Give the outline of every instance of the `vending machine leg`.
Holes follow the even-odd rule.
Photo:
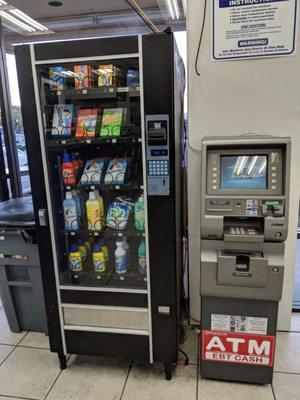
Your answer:
[[[165,370],[165,374],[166,380],[171,380],[172,378],[173,371],[173,367],[171,363],[166,363],[164,364]]]
[[[65,369],[67,368],[67,363],[66,356],[62,353],[58,353],[58,356],[60,365],[60,369],[64,370]]]

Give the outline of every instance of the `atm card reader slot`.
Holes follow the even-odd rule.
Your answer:
[[[260,243],[264,241],[264,223],[263,219],[259,218],[240,218],[224,217],[224,241],[250,242],[255,242]]]
[[[261,251],[243,251],[239,250],[235,251],[222,250],[218,252],[218,268],[217,279],[219,285],[242,286],[259,287],[266,287],[268,276],[268,260]]]

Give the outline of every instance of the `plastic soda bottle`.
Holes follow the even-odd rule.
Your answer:
[[[88,224],[88,230],[94,231],[98,231],[102,229],[101,218],[100,204],[94,192],[92,191],[90,192],[89,193],[89,198],[86,203],[87,218]]]
[[[108,263],[109,259],[109,255],[108,248],[105,244],[103,239],[100,240],[100,245],[105,257],[106,263]]]
[[[105,216],[104,203],[103,197],[100,195],[98,190],[96,190],[98,189],[94,190],[95,195],[98,200],[100,205],[100,209],[101,221],[102,226],[104,226],[104,220]]]
[[[146,252],[146,248],[145,241],[146,240],[142,239],[138,249],[138,257],[139,269],[139,273],[142,275],[146,275],[147,273],[147,265]]]
[[[76,185],[76,172],[74,164],[73,165],[72,155],[67,153],[64,153],[63,157],[62,170],[62,178],[65,185],[68,186]]]
[[[64,217],[65,225],[65,229],[69,231],[75,231],[79,229],[79,228],[78,208],[76,202],[72,195],[73,194],[69,191],[66,192],[66,197],[63,203]]]
[[[119,274],[123,274],[127,272],[126,257],[126,251],[123,246],[123,239],[121,238],[117,238],[116,242],[115,259],[115,268],[117,273]]]
[[[87,257],[87,249],[84,243],[83,239],[79,238],[78,241],[78,249],[81,254],[83,263],[86,261]]]
[[[123,236],[123,248],[125,249],[126,253],[126,265],[129,265],[129,260],[130,262],[129,257],[130,254],[129,249],[129,245],[125,236]]]
[[[102,273],[106,271],[106,262],[104,253],[99,242],[98,242],[94,244],[93,259],[94,269],[96,273],[97,274]]]
[[[69,263],[70,269],[73,274],[75,278],[78,278],[79,273],[82,272],[83,268],[82,256],[78,248],[77,244],[72,244],[70,249],[69,258]]]
[[[72,190],[72,196],[76,203],[78,216],[79,218],[81,217],[83,213],[82,212],[81,200],[79,192],[76,190]]]
[[[135,202],[134,209],[134,220],[136,229],[140,231],[145,229],[145,216],[144,201],[143,197],[139,197],[138,201]]]

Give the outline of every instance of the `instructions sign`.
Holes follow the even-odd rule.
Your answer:
[[[269,57],[285,56],[293,54],[295,50],[295,41],[296,19],[297,0],[212,0],[212,53],[213,60],[239,59],[244,58]]]
[[[275,337],[273,336],[232,333],[204,330],[202,332],[202,349],[201,356],[203,361],[213,361],[224,362],[262,366],[272,366],[274,358]]]
[[[238,333],[261,334],[267,335],[268,318],[261,317],[243,316],[233,315],[215,314],[211,314],[211,331],[225,331]]]

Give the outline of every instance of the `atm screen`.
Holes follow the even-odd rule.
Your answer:
[[[239,156],[221,156],[221,170],[220,189],[267,189],[267,171],[268,159],[267,155],[241,155]]]

